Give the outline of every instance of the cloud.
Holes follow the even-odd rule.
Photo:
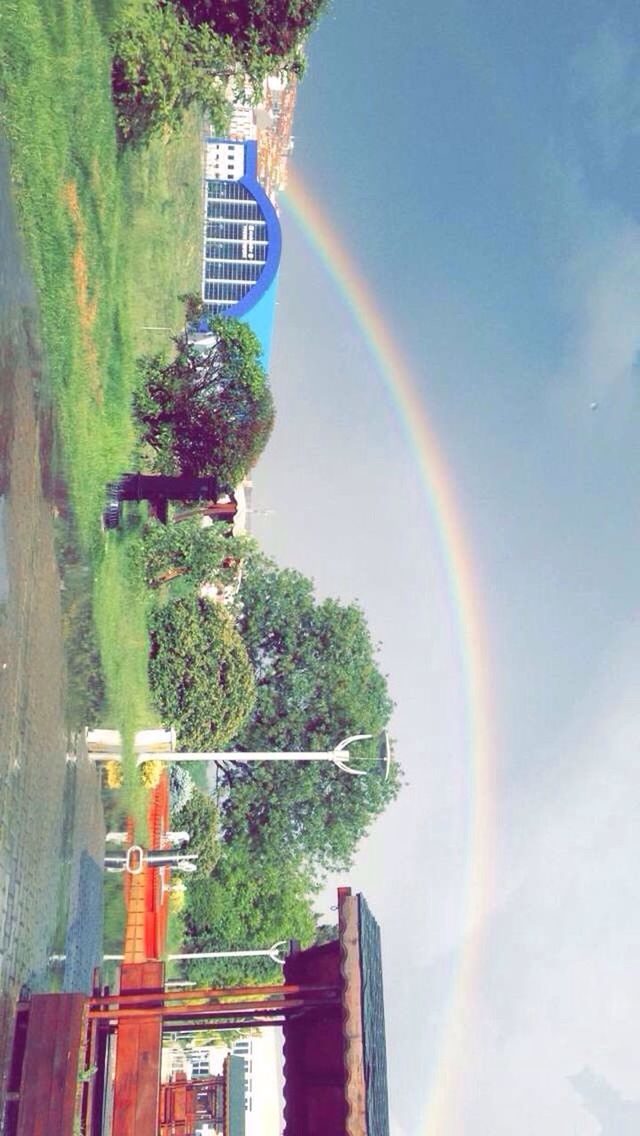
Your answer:
[[[588,1112],[600,1122],[600,1136],[636,1136],[640,1129],[640,1100],[633,1101],[625,1099],[604,1079],[587,1067],[569,1080],[581,1097]]]
[[[569,79],[569,108],[573,110],[549,136],[547,153],[541,164],[547,184],[549,241],[556,253],[552,282],[561,329],[562,342],[551,401],[554,409],[575,405],[576,392],[588,401],[604,399],[609,395],[627,395],[637,379],[640,354],[640,231],[627,188],[631,174],[620,166],[628,143],[640,138],[640,46],[636,35],[626,33],[622,25],[612,20],[602,23],[571,59]]]
[[[635,1023],[640,1013],[640,977],[637,966],[637,943],[640,938],[639,889],[636,866],[640,858],[640,723],[636,704],[640,678],[640,624],[636,625],[603,662],[600,676],[576,707],[575,718],[536,767],[549,772],[519,778],[502,813],[510,824],[501,862],[502,906],[489,925],[484,969],[460,1088],[465,1118],[460,1130],[493,1136],[532,1136],[564,1136],[577,1131],[583,1136],[626,1136],[632,1117],[638,1118],[637,1086],[640,1081],[640,1063],[635,1038]],[[598,1076],[578,1072],[597,1068]]]
[[[613,22],[601,24],[593,37],[575,54],[572,70],[572,95],[580,115],[581,124],[586,128],[587,138],[597,149],[600,158],[606,168],[610,168],[618,162],[624,145],[629,138],[640,134],[640,85],[638,81],[640,58],[640,49],[636,41]]]
[[[598,397],[635,379],[640,348],[640,226],[629,218],[617,217],[605,219],[594,217],[596,233],[586,236],[566,266],[564,274],[565,308],[568,318],[568,333],[565,348],[564,369],[572,387],[577,381],[586,392]]]

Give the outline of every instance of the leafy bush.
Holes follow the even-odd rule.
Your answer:
[[[179,883],[172,886],[172,890],[169,896],[169,902],[170,910],[175,914],[183,911],[186,901],[186,887],[184,884],[180,888]]]
[[[187,771],[181,765],[174,764],[170,766],[169,779],[170,803],[170,813],[172,818],[184,808],[191,797],[195,789],[195,785],[193,780]]]
[[[280,61],[286,69],[299,67],[301,62],[300,53],[302,43],[326,7],[326,0],[180,0],[181,7],[195,26],[206,22],[219,33],[232,37],[239,49],[247,55],[252,52],[267,57],[273,70],[275,61]]]
[[[154,134],[170,132],[180,124],[184,110],[194,103],[204,108],[218,132],[225,132],[231,112],[225,94],[227,81],[236,69],[232,45],[206,25],[196,28],[183,19],[172,5],[151,3],[136,11],[129,7],[113,33],[112,91],[116,109],[117,126],[122,141],[135,144],[145,141]]]
[[[178,743],[181,748],[196,751],[214,750],[223,747],[238,733],[251,711],[255,698],[253,671],[246,650],[229,614],[221,607],[196,599],[181,598],[155,609],[150,616],[151,647],[149,673],[152,695],[166,727],[176,727]]]
[[[189,852],[198,852],[197,875],[210,873],[217,863],[220,853],[219,828],[219,817],[216,804],[209,795],[196,789],[184,806],[172,816],[172,824],[179,829],[190,833]]]
[[[313,941],[315,933],[315,918],[313,912],[313,895],[317,890],[306,870],[298,864],[271,855],[266,850],[259,856],[240,839],[232,845],[224,845],[214,873],[208,876],[198,873],[187,881],[187,900],[184,913],[185,947],[186,951],[267,947],[278,941],[294,937],[306,945]],[[270,960],[253,958],[206,961],[189,964],[187,975],[204,985],[208,983],[233,984],[237,982],[266,980],[279,971]]]
[[[204,582],[214,581],[222,586],[236,582],[238,573],[238,564],[254,545],[252,539],[246,536],[232,537],[228,525],[214,524],[205,528],[201,527],[198,519],[167,525],[151,519],[145,528],[143,536],[143,570],[148,584],[155,585],[179,575],[187,575],[195,589]]]
[[[151,759],[142,763],[140,767],[140,776],[141,782],[146,788],[153,789],[157,787],[161,779],[164,768],[164,762],[157,759]]]

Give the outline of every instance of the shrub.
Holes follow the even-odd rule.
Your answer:
[[[208,794],[196,789],[186,804],[172,819],[172,823],[190,833],[189,851],[198,853],[196,877],[212,872],[220,857],[219,816],[216,804]]]
[[[255,698],[253,671],[246,650],[229,614],[222,608],[198,599],[180,598],[155,609],[150,616],[151,649],[149,671],[152,695],[166,727],[175,727],[179,746],[196,752],[219,749],[228,743],[240,730],[250,714]]]
[[[122,141],[134,144],[144,142],[154,134],[170,132],[180,124],[184,110],[195,102],[205,108],[213,125],[222,133],[228,123],[230,111],[225,92],[228,79],[235,71],[233,51],[229,42],[216,34],[206,25],[196,28],[183,19],[171,4],[158,5],[153,3],[133,12],[130,6],[113,33],[112,93],[115,105],[118,130]]]
[[[107,789],[113,790],[121,788],[123,783],[123,774],[121,762],[113,760],[105,763],[105,771],[104,778]]]
[[[140,778],[143,785],[147,788],[152,789],[156,788],[160,781],[164,767],[164,763],[160,760],[154,759],[150,759],[141,764],[140,769]]]
[[[172,817],[186,805],[191,797],[195,789],[195,785],[193,779],[185,769],[176,763],[170,766],[169,779],[170,803],[170,812]]]

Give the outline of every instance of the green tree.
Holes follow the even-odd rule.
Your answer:
[[[306,945],[313,941],[316,928],[311,900],[316,890],[308,873],[299,865],[280,861],[266,849],[258,856],[243,840],[224,847],[213,874],[194,876],[187,881],[187,900],[184,912],[185,950],[264,949],[281,940],[296,938]],[[225,960],[189,964],[189,977],[203,983],[219,982],[228,984],[263,980],[280,972],[268,959]]]
[[[215,523],[203,529],[197,519],[187,520],[174,524],[164,524],[152,518],[145,527],[142,543],[142,566],[147,582],[153,586],[177,576],[186,577],[195,590],[204,582],[213,582],[223,585],[232,584],[237,581],[243,559],[255,545],[248,536],[235,537],[229,534],[228,526]]]
[[[220,606],[198,599],[181,598],[152,609],[149,619],[151,645],[149,675],[152,695],[166,727],[175,726],[180,749],[203,751],[220,748],[239,732],[253,706],[255,691],[252,668],[247,652],[228,612]]]
[[[256,51],[267,57],[272,63],[279,61],[290,65],[299,59],[298,54],[304,41],[327,5],[326,0],[180,0],[181,7],[191,23],[197,26],[207,24],[219,34],[229,36],[244,55]]]
[[[134,144],[147,141],[153,134],[170,131],[179,125],[184,110],[194,103],[204,108],[217,131],[224,132],[228,125],[231,109],[226,96],[227,82],[238,70],[237,55],[230,40],[216,34],[208,24],[194,26],[171,4],[147,3],[139,8],[129,5],[116,26],[112,38],[112,91],[121,141]]]
[[[332,599],[316,602],[312,582],[296,571],[281,569],[258,552],[246,559],[241,590],[238,626],[254,669],[257,693],[253,711],[234,740],[234,748],[249,750],[328,750],[348,735],[373,733],[373,741],[356,743],[351,759],[368,771],[366,776],[353,777],[328,764],[313,763],[282,766],[273,762],[231,767],[232,788],[222,810],[226,841],[241,839],[257,850],[267,847],[283,859],[305,862],[313,872],[348,867],[357,845],[376,817],[399,792],[399,768],[394,764],[386,781],[378,757],[379,736],[389,721],[392,705],[362,611],[355,605],[344,606]]]
[[[260,360],[261,348],[258,339],[248,327],[236,320],[218,317],[210,321],[216,344],[204,352],[182,338],[177,340],[177,356],[169,363],[161,356],[146,357],[139,361],[142,381],[134,400],[134,412],[141,431],[141,441],[155,449],[155,465],[158,472],[170,472],[178,468],[182,473],[216,475],[221,483],[236,485],[253,465],[264,448],[273,427],[274,407],[266,373]]]
[[[172,815],[172,825],[175,830],[189,831],[190,837],[188,852],[198,852],[197,870],[200,874],[210,873],[219,859],[220,850],[218,808],[212,798],[196,788],[185,804]]]

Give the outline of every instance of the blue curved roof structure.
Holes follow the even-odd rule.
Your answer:
[[[257,145],[255,141],[236,142],[230,139],[207,138],[202,296],[209,314],[223,315],[241,319],[251,327],[260,341],[265,365],[269,360],[282,241],[280,224],[276,209],[257,179]]]
[[[276,275],[268,287],[262,293],[250,309],[238,317],[249,326],[257,337],[261,345],[263,361],[267,367],[270,358],[278,279]],[[236,311],[229,311],[229,315],[236,316]]]

